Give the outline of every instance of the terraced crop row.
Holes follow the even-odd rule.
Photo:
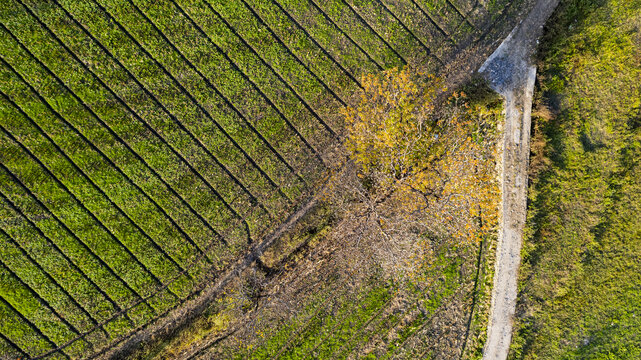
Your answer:
[[[341,139],[342,127],[338,109],[347,103],[363,75],[412,62],[436,70],[461,41],[479,34],[483,21],[493,10],[446,0],[269,0],[83,0],[1,0],[0,13],[0,356],[49,356],[53,358],[78,358],[99,351],[184,302],[207,276],[222,270],[289,212],[301,198],[312,190],[335,159],[331,150]]]

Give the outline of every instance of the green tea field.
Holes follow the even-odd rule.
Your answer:
[[[361,76],[408,64],[435,73],[456,62],[458,53],[489,43],[512,26],[521,2],[440,0],[0,0],[0,358],[90,358],[115,345],[191,299],[293,211],[301,201],[311,195],[345,156],[341,148],[344,132],[340,111],[361,86]],[[389,296],[385,288],[367,294],[371,308],[359,309],[363,325],[384,326],[392,317],[365,323],[366,319],[379,313]]]

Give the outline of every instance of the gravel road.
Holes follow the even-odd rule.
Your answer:
[[[529,156],[532,97],[536,74],[536,68],[532,60],[544,23],[557,5],[559,0],[539,0],[525,19],[517,26],[478,71],[489,80],[491,87],[505,97],[505,121],[503,132],[501,171],[502,195],[501,216],[490,315],[487,332],[487,339],[484,350],[483,360],[503,360],[507,358],[512,335],[512,323],[515,311],[518,273],[523,230],[526,218],[527,192],[527,172]]]

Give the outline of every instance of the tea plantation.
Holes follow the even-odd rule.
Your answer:
[[[408,64],[430,71],[439,71],[463,49],[492,38],[494,29],[516,14],[520,2],[439,0],[2,0],[0,6],[0,358],[85,358],[102,351],[158,319],[193,296],[294,210],[298,203],[316,190],[331,168],[344,159],[340,147],[343,131],[339,112],[359,88],[362,75]],[[364,320],[379,310],[388,297],[385,289],[370,293],[372,307],[357,315]]]

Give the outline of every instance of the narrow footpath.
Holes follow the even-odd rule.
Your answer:
[[[502,157],[500,173],[502,190],[501,216],[489,322],[483,360],[503,360],[507,358],[512,335],[512,324],[515,312],[518,272],[523,231],[526,218],[527,192],[527,173],[530,150],[530,133],[532,98],[536,74],[536,67],[533,63],[533,58],[544,24],[557,5],[559,0],[539,0],[525,19],[517,26],[478,71],[489,80],[491,87],[505,98],[505,122],[503,130]]]

